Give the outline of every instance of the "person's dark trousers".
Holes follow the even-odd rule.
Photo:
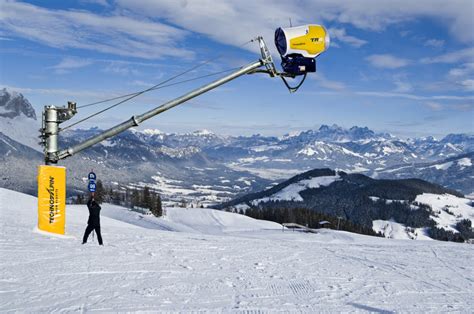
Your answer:
[[[99,244],[100,245],[104,244],[103,243],[101,235],[101,230],[100,226],[94,226],[88,225],[85,231],[83,238],[83,243],[86,243],[89,236],[92,231],[95,230]]]

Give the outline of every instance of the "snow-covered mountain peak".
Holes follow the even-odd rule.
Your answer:
[[[35,110],[27,99],[20,93],[3,88],[4,89],[0,89],[0,132],[12,139],[20,143],[30,147],[41,152],[41,148],[38,142],[38,137],[39,133],[34,132],[40,128],[40,121],[37,121]]]
[[[193,132],[192,131],[192,135],[199,136],[215,136],[216,134],[211,131],[207,130],[208,129],[203,129],[201,130],[197,130]]]
[[[278,137],[279,140],[285,140],[293,138],[300,136],[300,134],[303,132],[300,130],[296,131],[293,131],[283,135],[283,136]]]
[[[20,93],[2,88],[4,89],[0,89],[0,117],[12,119],[23,116],[31,119],[36,120],[36,114],[34,109],[27,99]]]
[[[331,131],[336,131],[343,130],[342,127],[341,127],[336,124],[330,125],[332,126],[324,125],[324,124],[320,126],[319,130],[320,132]]]
[[[163,135],[167,134],[157,129],[144,129],[146,130],[142,130],[141,133],[143,133],[143,134],[152,136],[157,135]]]
[[[342,143],[347,142],[352,142],[374,140],[391,139],[394,137],[390,134],[384,133],[376,133],[372,130],[367,127],[362,127],[354,126],[349,129],[333,124],[332,126],[322,125],[317,131],[311,130],[303,132],[295,138],[305,140],[312,140],[316,139],[318,140]]]

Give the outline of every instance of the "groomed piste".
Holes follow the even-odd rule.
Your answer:
[[[240,215],[207,209],[183,208],[168,208],[166,217],[159,219],[138,214],[116,206],[104,204],[101,221],[105,246],[100,248],[95,241],[80,245],[88,214],[85,205],[67,205],[68,215],[66,221],[66,236],[52,236],[37,231],[37,198],[5,189],[0,189],[0,249],[2,253],[0,272],[0,312],[103,311],[136,311],[269,312],[380,312],[384,311],[407,312],[466,312],[473,308],[474,302],[474,249],[473,245],[432,241],[391,240],[328,230],[310,234],[282,230],[281,225],[271,222],[259,221]]]

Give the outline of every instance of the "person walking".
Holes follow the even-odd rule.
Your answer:
[[[92,195],[87,204],[87,205],[89,212],[89,217],[87,226],[83,237],[83,241],[82,244],[88,243],[87,242],[87,240],[91,232],[95,230],[99,244],[99,245],[103,245],[102,236],[101,237],[100,218],[100,214],[101,206],[95,201],[94,196],[95,195]]]

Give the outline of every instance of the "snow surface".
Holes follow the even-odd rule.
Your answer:
[[[271,196],[255,200],[251,202],[255,205],[261,202],[276,201],[286,200],[287,201],[303,201],[303,199],[299,193],[304,190],[314,188],[318,188],[322,186],[327,186],[336,181],[341,179],[338,174],[334,176],[325,176],[315,177],[310,179],[298,181],[297,183],[291,184],[284,188],[280,191]]]
[[[459,159],[457,162],[459,166],[464,167],[471,167],[472,165],[472,161],[471,159],[466,157],[466,158]]]
[[[446,170],[450,167],[452,166],[453,162],[446,162],[446,163],[434,165],[429,167],[432,168],[436,168],[438,170]]]
[[[408,228],[404,225],[396,222],[393,220],[385,221],[387,220],[373,220],[373,229],[375,232],[379,232],[383,234],[387,238],[395,239],[416,240],[433,240],[427,235],[426,228]]]
[[[317,235],[274,229],[278,224],[256,221],[240,215],[197,209],[168,209],[166,220],[147,217],[110,205],[104,205],[101,222],[105,246],[101,247],[91,241],[85,245],[80,245],[87,218],[87,208],[83,205],[68,205],[67,210],[67,237],[57,237],[35,232],[37,198],[0,188],[0,311],[37,313],[56,312],[126,312],[130,311],[151,312],[232,312],[245,313],[288,312],[310,313],[319,312],[470,312],[474,305],[474,245],[447,242],[390,240],[322,229]]]
[[[436,226],[455,233],[459,233],[455,228],[456,223],[463,219],[468,219],[474,222],[474,209],[471,205],[472,201],[466,198],[460,198],[450,194],[436,194],[424,193],[417,196],[414,201],[410,205],[411,209],[415,210],[419,209],[418,203],[429,205],[434,213],[430,216],[432,220],[436,222]],[[372,229],[376,232],[381,232],[386,238],[402,239],[431,240],[424,228],[408,228],[404,225],[392,220],[387,221],[383,220],[374,220]],[[397,200],[383,199],[373,196],[368,197],[375,202],[382,200],[388,205],[394,202],[405,203],[410,203],[406,200]]]
[[[468,219],[474,222],[474,208],[470,205],[472,201],[466,198],[460,198],[450,194],[445,194],[441,195],[437,194],[424,193],[417,196],[414,202],[430,205],[435,215],[431,215],[431,218],[437,223],[438,227],[457,233],[459,232],[454,227],[457,222],[463,219]]]

